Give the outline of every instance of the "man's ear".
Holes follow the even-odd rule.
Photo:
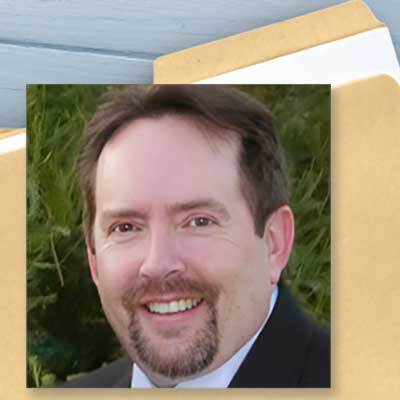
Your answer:
[[[267,220],[264,235],[264,239],[266,240],[271,272],[271,284],[274,285],[278,283],[283,270],[286,266],[292,250],[294,235],[294,219],[293,214],[289,206],[285,205],[273,212]]]
[[[97,268],[96,257],[94,248],[90,243],[90,242],[87,238],[86,241],[86,246],[88,261],[91,275],[92,279],[96,286],[98,286],[98,272]]]

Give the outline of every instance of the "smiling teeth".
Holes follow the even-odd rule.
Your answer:
[[[166,303],[151,303],[147,304],[148,309],[152,312],[162,314],[173,313],[185,311],[192,308],[196,306],[200,303],[201,299],[183,299],[179,300]]]

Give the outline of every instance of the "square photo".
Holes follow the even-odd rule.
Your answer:
[[[331,384],[330,315],[331,284],[330,141],[330,85],[27,85],[27,386],[71,388],[297,388],[308,387],[329,388]]]

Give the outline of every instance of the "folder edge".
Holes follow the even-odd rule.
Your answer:
[[[14,129],[4,128],[0,128],[0,141],[3,139],[13,136],[23,133],[26,133],[26,130],[23,128]]]
[[[373,29],[386,26],[376,18],[366,3],[360,0],[353,0],[335,6],[323,9],[287,20],[238,34],[157,58],[154,63],[153,69],[154,83],[190,83],[270,60],[278,57],[350,36]]]
[[[379,74],[379,75],[367,77],[367,78],[358,79],[348,82],[332,86],[332,94],[336,91],[344,88],[353,86],[355,84],[363,84],[361,83],[369,84],[373,84],[371,85],[378,84],[392,89],[395,87],[398,92],[400,102],[400,86],[398,82],[391,75],[387,74]]]

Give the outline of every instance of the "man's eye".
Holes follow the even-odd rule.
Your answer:
[[[193,218],[189,223],[188,225],[191,227],[195,228],[208,226],[213,224],[213,221],[208,218],[204,217],[196,217],[198,218]]]
[[[121,223],[123,224],[116,225],[112,230],[114,232],[121,233],[130,232],[128,231],[133,231],[134,229],[133,225],[129,223]]]

